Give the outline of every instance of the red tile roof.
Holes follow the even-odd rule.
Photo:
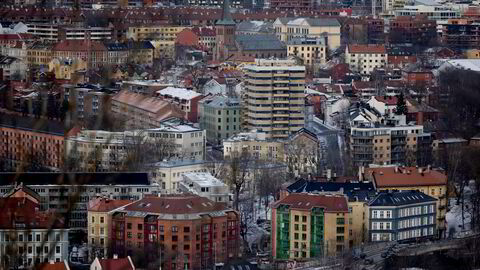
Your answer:
[[[177,195],[173,196],[153,197],[144,198],[122,208],[118,211],[134,211],[164,214],[192,214],[205,213],[228,210],[224,204],[213,202],[206,198],[194,195]]]
[[[102,270],[134,270],[134,269],[131,264],[129,258],[127,257],[128,258],[108,259],[99,259],[100,264],[102,268]]]
[[[134,201],[126,200],[117,200],[101,198],[97,198],[90,200],[88,204],[88,211],[97,212],[107,212],[126,205],[133,202]]]
[[[365,173],[368,178],[373,178],[376,188],[402,187],[425,186],[447,185],[447,176],[439,171],[433,170],[426,170],[424,167],[422,173],[420,173],[418,168],[414,167],[397,167],[397,173],[395,167],[383,167],[379,168],[369,168],[365,169]]]
[[[384,45],[370,44],[366,45],[358,44],[350,44],[352,45],[348,45],[348,52],[351,53],[363,53],[382,54],[386,54],[386,49]]]
[[[292,193],[283,199],[275,202],[273,208],[276,208],[281,205],[290,205],[290,209],[301,210],[310,210],[314,207],[318,207],[323,208],[325,212],[348,212],[348,205],[347,198],[342,195],[324,195],[301,193]]]
[[[380,102],[384,103],[388,105],[396,105],[397,103],[397,97],[395,96],[375,96],[375,99]]]
[[[4,229],[15,228],[15,224],[25,224],[26,228],[36,229],[45,228],[64,228],[65,224],[63,220],[58,218],[52,213],[44,211],[39,211],[39,205],[26,197],[10,197],[6,198],[0,198],[0,208],[5,210],[0,213],[0,228]]]
[[[84,40],[64,40],[57,43],[53,46],[52,51],[88,51],[89,45],[88,46],[88,41]],[[96,41],[90,41],[90,50],[93,51],[106,51],[107,49],[103,43]]]
[[[64,262],[53,262],[51,263],[43,263],[36,266],[35,267],[34,269],[37,270],[69,270],[69,269],[66,264],[68,263]]]

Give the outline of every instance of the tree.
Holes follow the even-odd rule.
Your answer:
[[[268,214],[270,203],[270,197],[276,198],[280,190],[282,184],[286,182],[286,177],[285,173],[280,170],[276,168],[271,168],[268,163],[260,163],[259,166],[257,165],[256,171],[254,179],[256,187],[256,191],[260,198],[260,203],[263,199],[265,210],[265,216],[268,220]]]
[[[233,152],[230,156],[228,163],[227,181],[228,183],[234,191],[234,209],[238,211],[239,209],[239,200],[240,194],[247,180],[248,171],[248,167],[251,160],[252,160],[250,154],[245,151],[240,152]]]
[[[403,93],[402,93],[398,96],[397,97],[397,102],[396,107],[395,114],[400,115],[405,115],[409,112],[408,111],[405,99]]]

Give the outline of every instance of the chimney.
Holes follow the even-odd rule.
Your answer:
[[[117,254],[113,254],[113,259],[118,259],[118,255]]]
[[[394,172],[397,173],[398,173],[398,166],[395,166],[394,168]]]
[[[423,168],[419,167],[418,169],[418,173],[423,174]]]
[[[327,180],[330,181],[331,179],[331,169],[327,169]]]

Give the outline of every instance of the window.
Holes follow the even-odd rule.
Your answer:
[[[138,224],[137,226],[138,230],[143,230],[143,224]]]
[[[100,223],[104,223],[104,217],[100,217]]]
[[[302,225],[302,231],[307,231],[307,225]]]
[[[299,239],[299,234],[298,233],[294,233],[294,239],[297,240]]]
[[[307,222],[307,216],[302,216],[302,222]]]
[[[343,234],[345,232],[345,228],[343,227],[337,227],[336,230],[337,234]]]
[[[189,233],[190,231],[190,227],[184,227],[184,231],[185,233]]]
[[[178,241],[178,236],[177,235],[173,235],[172,237],[172,241],[174,242]]]
[[[103,235],[104,235],[104,229],[102,226],[100,229],[100,234]]]
[[[299,228],[299,224],[294,224],[294,230],[297,230],[298,232]]]
[[[32,254],[33,253],[33,249],[32,246],[28,246],[27,251],[28,249],[28,254]]]
[[[93,224],[95,221],[95,217],[93,215],[91,219],[92,221]]]
[[[127,232],[127,238],[131,239],[132,237],[132,232]]]
[[[104,245],[105,243],[104,238],[101,238],[100,241],[100,245]]]
[[[137,233],[137,238],[139,239],[143,239],[143,233]]]
[[[299,216],[297,215],[295,215],[294,219],[297,223],[299,220]]]
[[[40,234],[36,234],[36,241],[39,242],[41,241],[41,235]]]
[[[172,226],[172,230],[171,228],[172,232],[178,232],[178,227],[176,226]]]
[[[132,229],[132,223],[127,223],[127,229]]]
[[[55,249],[56,254],[60,254],[60,246],[56,246]]]

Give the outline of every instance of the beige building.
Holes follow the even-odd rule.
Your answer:
[[[325,42],[325,38],[320,38],[310,39],[303,38],[299,39],[294,39],[290,40],[287,44],[287,52],[288,56],[295,56],[303,60],[305,66],[311,67],[315,64],[322,64],[326,62],[327,48]]]
[[[154,47],[154,59],[160,59],[164,58],[171,59],[175,59],[175,40],[165,39],[157,39],[159,40],[154,40],[150,41]]]
[[[387,64],[387,54],[385,46],[383,45],[370,44],[366,45],[355,44],[351,44],[347,46],[345,54],[345,58],[346,64],[348,64],[351,70],[357,72],[361,73],[363,75],[368,75],[372,72],[377,68],[385,68]]]
[[[238,153],[247,152],[255,158],[265,160],[274,160],[283,161],[284,157],[284,150],[285,142],[281,140],[275,139],[270,139],[265,132],[257,131],[251,131],[253,132],[240,133],[229,138],[223,141],[224,157],[229,158]]]
[[[245,77],[245,91],[247,94],[247,118],[248,124],[247,128],[251,130],[260,130],[265,132],[269,138],[285,138],[304,127],[305,95],[305,66],[297,66],[294,60],[280,60],[256,59],[254,65],[249,65],[244,67]]]
[[[133,201],[127,200],[115,200],[107,198],[100,198],[95,198],[89,201],[87,206],[88,234],[89,259],[92,260],[96,257],[106,257],[109,255],[109,251],[111,236],[111,228],[110,219],[108,218],[108,214],[123,206],[133,203]]]
[[[53,72],[55,74],[55,78],[59,80],[71,80],[73,76],[76,72],[85,71],[87,70],[87,64],[84,60],[77,58],[72,59],[54,58],[49,62],[48,67],[49,72]]]
[[[369,168],[365,169],[361,167],[360,170],[361,181],[364,179],[373,182],[377,190],[417,190],[425,194],[437,199],[437,227],[439,232],[439,236],[443,237],[446,231],[446,225],[445,218],[448,198],[447,193],[447,175],[440,171],[433,169],[429,166],[425,168],[419,167],[403,167],[391,166],[389,167],[383,167]]]
[[[158,40],[156,39],[165,40],[176,40],[177,34],[186,28],[190,27],[181,26],[161,25],[156,26],[138,26],[128,27],[127,38],[135,40],[143,40],[147,39]]]
[[[465,55],[467,59],[480,59],[480,50],[478,49],[470,49],[465,51]]]
[[[192,173],[207,172],[207,163],[203,160],[196,160],[184,159],[182,160],[175,160],[159,162],[151,165],[150,171],[152,180],[157,183],[161,186],[162,192],[167,193],[177,193],[179,189],[179,183],[183,181],[183,173]]]
[[[273,24],[276,35],[281,41],[288,42],[293,39],[302,38],[325,38],[329,41],[326,44],[329,50],[334,50],[340,46],[340,38],[341,34],[340,30],[341,26],[337,19],[301,18],[277,18]]]
[[[42,43],[38,42],[33,44],[27,48],[27,61],[29,66],[48,66],[48,65],[53,58],[53,54],[52,49],[53,45],[46,43]]]

